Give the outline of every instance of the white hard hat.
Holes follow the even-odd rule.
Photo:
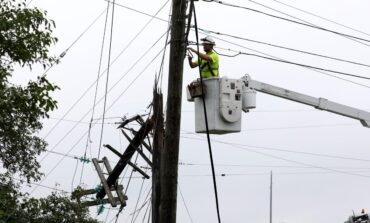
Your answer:
[[[215,42],[211,36],[206,36],[206,37],[201,39],[202,42],[203,40],[203,44],[215,45]]]

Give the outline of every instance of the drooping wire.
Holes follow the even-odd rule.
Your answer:
[[[264,45],[271,46],[273,47],[287,50],[301,53],[320,57],[348,63],[362,66],[369,67],[370,67],[370,65],[353,61],[338,58],[324,55],[306,51],[292,48],[274,44],[256,40],[251,39],[237,36],[219,32],[207,30],[199,28],[197,28],[205,32],[213,33],[213,34],[225,36],[241,40],[247,41]]]
[[[202,1],[209,2],[215,2],[223,5],[232,7],[239,8],[255,12],[261,14],[278,19],[293,23],[304,26],[320,30],[336,34],[342,36],[367,42],[370,42],[370,40],[362,38],[347,34],[339,32],[321,27],[314,25],[309,24],[300,22],[282,17],[274,15],[258,10],[243,6],[236,5],[217,0],[204,0]]]
[[[232,55],[230,56],[233,57],[240,55],[244,55],[258,57],[260,58],[274,61],[288,64],[295,65],[307,68],[323,71],[329,72],[342,75],[354,77],[362,79],[370,80],[370,77],[366,77],[349,73],[332,70],[318,67],[304,64],[293,62],[285,60],[278,59],[270,57],[263,56],[255,54],[238,51],[233,50],[229,49],[219,48],[226,50],[235,52],[238,54]],[[222,54],[221,55],[227,56],[229,55]]]
[[[113,0],[112,12],[111,19],[110,41],[109,45],[108,60],[107,72],[106,77],[106,81],[104,99],[103,112],[102,121],[100,138],[99,142],[98,153],[98,160],[100,157],[100,155],[103,137],[104,127],[105,118],[106,110],[106,106],[108,90],[109,81],[110,67],[111,57],[111,53],[113,38],[114,17],[114,13],[115,7],[114,2],[115,4],[115,0]]]
[[[205,122],[207,135],[207,139],[210,157],[212,173],[213,177],[214,192],[215,196],[216,206],[218,221],[220,223],[221,223],[220,211],[218,199],[217,185],[216,181],[214,164],[213,159],[212,149],[209,131],[208,120],[206,106],[204,94],[204,87],[203,78],[201,74],[201,63],[199,55],[198,56],[198,67],[199,73],[202,89],[202,97],[201,97],[203,104]],[[195,6],[193,8],[195,30],[197,45],[197,52],[199,52],[199,39],[197,25],[197,20]]]
[[[97,74],[95,91],[94,96],[92,112],[90,122],[89,121],[88,133],[86,141],[86,144],[84,153],[84,157],[86,158],[87,150],[90,144],[91,147],[91,133],[93,118],[94,120],[95,110],[96,106],[95,106],[97,98],[97,95],[99,83],[99,78],[101,70],[102,61],[104,49],[105,41],[106,30],[107,26],[109,10],[110,3],[108,2],[106,10],[105,22],[104,24],[102,41],[100,54],[98,70]],[[81,184],[84,170],[84,165],[85,163],[83,161],[79,185]],[[103,126],[103,121],[102,124]]]

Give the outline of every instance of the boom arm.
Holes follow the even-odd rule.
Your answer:
[[[246,87],[257,91],[272,95],[290,100],[312,106],[318,109],[323,110],[351,118],[359,120],[362,124],[362,125],[366,127],[370,127],[370,114],[369,112],[351,107],[334,102],[328,100],[324,98],[317,98],[296,92],[264,83],[259,81],[251,80],[249,76],[242,77]]]

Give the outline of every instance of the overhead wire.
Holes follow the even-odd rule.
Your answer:
[[[343,78],[321,71],[308,68],[305,68],[334,78],[341,80],[354,84],[358,86],[367,87],[365,88],[370,88],[370,86],[363,84],[350,80]],[[156,16],[151,15],[129,7],[122,5],[119,4],[120,6],[132,11],[148,16],[164,22],[168,22],[168,20],[165,20]],[[213,36],[214,38],[231,44],[256,52],[269,56],[271,56],[271,55],[258,51],[252,49],[244,46],[242,46],[239,44],[234,43],[227,40],[226,40]],[[209,33],[202,31],[204,34],[208,35]],[[272,57],[280,59],[282,59],[278,57],[272,56]],[[202,29],[200,28],[199,28],[200,30]]]
[[[111,53],[113,38],[114,17],[114,13],[115,5],[114,6],[115,0],[113,0],[112,13],[111,17],[110,38],[108,56],[108,64],[107,68],[106,81],[104,97],[103,110],[102,120],[101,131],[98,147],[98,160],[100,157],[100,155],[103,137],[104,127],[105,118],[106,110],[106,106],[108,91],[109,81],[110,69]]]
[[[293,16],[289,14],[273,8],[258,2],[251,0],[247,0],[253,3],[263,7],[279,13],[292,18],[305,23],[316,27],[321,27],[315,24],[309,22],[305,20],[299,18],[295,16]],[[355,42],[359,43],[366,46],[370,47],[370,45],[362,42],[358,40],[347,36],[343,36],[343,37]]]
[[[234,57],[238,55],[244,55],[258,57],[263,59],[270,60],[283,63],[299,66],[303,67],[317,70],[324,71],[341,75],[353,77],[363,79],[370,80],[370,77],[366,77],[349,73],[337,71],[319,67],[308,65],[300,63],[293,62],[285,60],[273,58],[274,57],[268,57],[255,54],[238,51],[229,49],[222,48],[218,47],[220,49],[238,53],[235,55],[230,56],[233,57]],[[221,55],[226,56],[228,55],[221,54]]]
[[[198,68],[199,76],[201,84],[202,98],[204,115],[206,130],[207,136],[207,140],[210,158],[212,174],[213,176],[213,183],[215,199],[217,216],[218,220],[218,223],[221,223],[220,209],[219,205],[218,196],[217,185],[216,181],[214,164],[213,160],[212,147],[210,138],[208,122],[206,105],[204,95],[203,78],[201,74],[201,60],[199,54],[198,56]],[[195,30],[195,32],[197,44],[197,52],[199,52],[199,39],[198,34],[197,19],[195,6],[192,7],[193,11]]]
[[[161,35],[154,43],[154,44],[149,47],[140,57],[140,58],[136,60],[134,64],[123,74],[119,80],[115,82],[115,83],[108,91],[108,93],[118,85],[129,72],[142,60],[163,37],[167,32],[167,31]],[[117,101],[131,86],[143,73],[151,64],[158,56],[163,50],[163,48],[145,67],[136,77],[129,85],[111,105],[107,110],[109,110]],[[69,129],[67,133],[53,146],[51,150],[54,150],[78,125],[78,123],[76,123],[73,127]],[[83,120],[91,111],[91,109],[90,108],[79,120],[79,122]],[[104,97],[101,97],[97,102],[98,105]],[[47,155],[42,158],[40,162],[42,162],[47,156]],[[84,135],[88,134],[86,132]]]
[[[123,54],[143,32],[147,27],[153,20],[156,17],[151,16],[151,18],[135,35],[125,46],[114,59],[110,65],[111,67]],[[62,117],[64,119],[77,105],[85,96],[96,83],[96,81],[94,81],[82,94],[64,114]],[[61,122],[57,122],[48,132],[44,137],[44,139],[48,137],[56,128],[60,123]],[[160,7],[155,14],[156,15],[164,8],[168,1]],[[97,79],[101,78],[103,74],[105,74],[107,70],[107,68],[101,73],[100,73],[98,78]],[[120,5],[116,3],[115,3],[115,5]],[[108,9],[106,9],[102,12],[104,12]]]
[[[370,42],[370,40],[362,38],[347,34],[324,28],[319,26],[309,24],[300,22],[290,19],[274,15],[258,10],[243,6],[232,4],[217,0],[202,0],[205,2],[213,2],[218,3],[222,5],[238,8],[239,8],[255,12],[261,14],[278,19],[293,23],[304,26],[320,30],[328,32],[342,36],[347,37],[354,39],[359,40],[366,42]]]
[[[299,151],[284,149],[269,147],[264,146],[248,145],[237,143],[230,143],[225,141],[212,139],[214,140],[211,141],[218,143],[227,145],[235,147],[250,148],[262,149],[265,150],[282,152],[289,153],[297,154],[314,156],[319,157],[335,159],[348,160],[366,162],[370,162],[370,159],[343,156],[333,155],[328,154],[316,153],[309,152]],[[184,136],[181,138],[186,138],[196,140],[207,141],[203,138],[199,138],[189,137]]]
[[[188,206],[185,201],[184,197],[181,190],[180,184],[178,184],[178,187],[182,201],[186,210],[188,216],[191,223],[193,223],[193,220],[190,214],[190,212],[188,208]]]
[[[164,49],[160,50],[158,54],[155,55],[155,56],[144,68],[129,85],[112,103],[107,109],[108,112],[112,107],[123,95],[132,85],[144,72],[153,62],[160,54],[163,50]],[[60,164],[63,160],[64,160],[65,156],[63,158],[58,161],[50,171],[45,176],[41,182],[45,181],[45,180]],[[80,142],[87,134],[87,130],[76,142],[68,151],[66,154],[70,155],[69,154]],[[71,129],[69,130],[67,135],[63,136],[62,140],[63,140],[72,132],[76,125]],[[37,188],[36,186],[31,193],[33,193]],[[50,150],[52,151],[57,147],[55,146]],[[117,84],[118,84],[119,81],[113,86],[113,87]],[[162,35],[160,39],[164,36]],[[58,144],[61,142],[60,140]],[[86,115],[82,118],[83,119]],[[89,113],[90,112],[86,113],[89,114]],[[157,43],[159,40],[156,42]]]
[[[94,118],[96,105],[97,95],[99,84],[99,77],[101,72],[101,68],[103,56],[105,42],[106,30],[108,21],[108,17],[110,4],[108,1],[106,12],[105,21],[103,31],[102,42],[101,46],[99,62],[97,75],[96,82],[94,97],[92,108],[92,112],[90,122],[89,121],[88,134],[86,140],[86,144],[84,153],[84,157],[86,158],[87,152],[89,145],[91,146],[91,137],[92,123]],[[84,164],[86,163],[83,163],[81,172],[79,185],[81,184],[83,176],[84,168]],[[102,122],[102,125],[104,125],[104,122]]]
[[[236,39],[242,40],[255,43],[269,46],[273,47],[301,53],[314,56],[320,57],[324,58],[352,64],[366,67],[370,67],[370,65],[368,64],[361,63],[344,59],[328,56],[320,54],[302,50],[292,48],[284,46],[274,44],[266,42],[260,41],[242,37],[237,36],[209,30],[201,29],[202,31],[219,35],[230,37]]]
[[[229,145],[233,147],[238,148],[242,150],[254,153],[268,157],[293,163],[314,168],[326,170],[330,171],[347,175],[356,176],[366,178],[370,178],[370,175],[366,175],[354,173],[351,173],[349,172],[336,169],[333,169],[322,166],[315,165],[304,162],[294,160],[283,157],[270,154],[264,152],[256,151],[258,150],[242,147],[241,147],[231,143],[223,143],[219,141],[213,140],[214,142],[218,142],[224,144]],[[198,138],[194,138],[192,139],[201,140]]]
[[[99,19],[104,13],[106,10],[106,9],[102,11],[89,25],[72,43],[58,56],[57,61],[59,62],[68,52],[82,37]],[[56,63],[57,62],[53,62],[48,68],[48,69],[44,71],[43,75],[46,75],[49,71]]]
[[[248,147],[266,150],[274,151],[291,153],[303,155],[318,156],[316,157],[335,159],[355,161],[368,162],[370,163],[370,159],[366,159],[353,157],[339,156],[334,155],[317,153],[307,152],[299,152],[301,151],[282,149],[269,147],[265,147],[252,145],[236,144],[241,147]],[[239,164],[227,164],[215,163],[214,166],[241,167],[250,167],[273,168],[310,168],[312,167],[289,166],[285,166],[279,165],[281,166],[271,165],[261,165]],[[335,166],[328,166],[328,168],[341,169],[370,169],[370,167],[355,167]],[[191,163],[179,162],[179,166],[210,166],[210,164],[198,163]],[[56,152],[51,152],[61,156],[65,156],[74,159],[79,159],[79,157],[68,154]],[[201,140],[201,138],[187,137],[181,137],[187,139]],[[226,143],[228,142],[222,141],[218,141],[221,143]],[[50,151],[45,151],[48,152]]]
[[[306,10],[301,9],[283,2],[281,1],[275,0],[271,0],[280,4],[304,13],[321,19],[332,23],[337,25],[351,30],[365,35],[368,36],[370,36],[370,34],[362,31],[343,24],[330,19],[328,19],[324,17],[313,13]]]
[[[312,169],[313,167],[303,166],[299,166],[279,165],[267,165],[247,164],[225,164],[219,163],[214,165],[224,167],[247,168],[264,168],[269,169],[274,168],[293,169]],[[326,166],[327,168],[338,169],[357,170],[370,170],[370,165],[369,167],[359,166],[358,167],[352,166]],[[210,164],[204,163],[193,163],[183,162],[179,162],[179,166],[187,166],[185,167],[192,166],[196,167],[199,166],[210,166]]]
[[[162,57],[162,59],[160,67],[158,74],[158,77],[156,77],[156,81],[155,82],[157,86],[158,82],[160,86],[162,86],[163,70],[165,58],[166,53],[168,44],[169,37],[171,24],[170,20],[169,18],[167,28],[167,32],[165,41],[165,45]],[[171,8],[170,6],[169,16],[170,18],[171,14],[172,6]],[[167,0],[166,5],[168,2]],[[154,17],[151,18],[154,19]]]
[[[254,52],[271,57],[282,60],[284,60],[279,57],[273,56],[270,54],[265,53],[257,50],[252,49],[248,47],[235,43],[228,40],[225,40],[216,36],[209,35],[216,39],[230,44],[236,46],[246,49],[247,49]],[[350,83],[363,87],[368,88],[370,88],[370,86],[360,83],[350,80],[340,77],[318,70],[310,68],[305,67],[303,68],[308,69],[316,72],[322,74]]]

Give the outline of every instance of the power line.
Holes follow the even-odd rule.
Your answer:
[[[102,11],[89,25],[67,48],[57,57],[58,63],[67,53],[82,37],[99,19],[104,13],[106,10],[106,9]],[[46,75],[48,72],[56,63],[52,63],[50,67],[45,71],[43,75]]]
[[[366,85],[346,79],[330,74],[322,71],[311,68],[309,68],[305,67],[305,68],[322,74],[338,79],[354,84],[360,86],[367,88],[370,88],[370,86]],[[261,52],[262,51],[255,50],[233,42],[219,38],[215,36],[211,36],[214,38],[230,44],[246,49],[250,50],[251,51],[275,58],[282,60],[284,60],[278,57],[274,56],[273,56],[269,54]]]
[[[349,160],[365,162],[370,162],[370,159],[359,158],[353,157],[347,157],[334,155],[326,154],[315,153],[307,152],[303,152],[285,149],[274,148],[270,147],[258,146],[252,145],[248,145],[236,143],[231,143],[224,141],[218,140],[214,140],[214,139],[211,141],[218,143],[227,145],[240,148],[253,148],[267,150],[274,151],[297,154],[314,156],[326,158],[336,159]],[[205,139],[204,138],[184,137],[184,136],[181,138],[186,138],[196,140],[205,141]],[[187,132],[189,131],[184,131]]]
[[[251,42],[266,45],[271,46],[273,47],[287,50],[301,53],[320,57],[334,60],[353,64],[368,67],[370,67],[370,65],[352,61],[324,55],[310,52],[302,50],[292,48],[278,45],[261,41],[251,39],[223,33],[219,32],[201,29],[202,31],[212,33],[218,35],[226,36],[229,37],[237,39]]]
[[[115,82],[115,83],[108,91],[108,93],[117,86],[128,73],[146,56],[149,52],[163,37],[166,33],[167,31],[159,37],[152,46],[150,46],[134,64],[123,74],[119,80]],[[137,76],[129,85],[124,91],[112,104],[113,106],[116,102],[128,89],[142,74],[157,57],[160,54],[157,54],[150,63],[147,64],[147,65]],[[54,150],[78,125],[78,122],[56,143],[51,150]],[[79,121],[81,121],[90,113],[91,109],[90,108],[82,117]],[[100,103],[103,98],[103,97],[98,100],[97,104]],[[46,157],[46,156],[41,159],[41,163]],[[160,53],[164,50],[162,49],[159,53]],[[72,110],[72,106],[71,108],[68,110]],[[110,106],[108,110],[111,108]],[[76,105],[76,104],[77,103],[73,104]]]
[[[105,118],[106,110],[106,106],[108,90],[109,83],[110,65],[111,57],[111,53],[113,38],[114,17],[114,13],[115,5],[114,6],[115,0],[113,0],[111,23],[110,38],[109,46],[108,59],[108,64],[107,68],[106,81],[104,97],[103,113],[102,118],[101,132],[100,137],[98,151],[98,160],[100,157],[100,155],[103,137],[104,127]]]
[[[116,5],[120,7],[125,8],[131,11],[137,12],[137,13],[148,16],[167,23],[168,21],[166,20],[156,16],[157,15],[152,15],[144,12],[142,11],[137,10],[132,8],[118,3],[113,3]],[[107,0],[105,1],[110,1],[108,0]]]
[[[353,173],[336,169],[333,169],[322,166],[315,165],[303,162],[290,159],[288,159],[284,157],[273,155],[263,152],[258,151],[253,149],[241,147],[236,144],[222,142],[217,140],[213,140],[214,142],[218,142],[224,144],[250,152],[251,152],[268,157],[276,159],[281,160],[288,162],[295,163],[304,166],[306,166],[319,169],[327,170],[333,172],[340,173],[342,174],[355,176],[359,177],[370,178],[370,176],[361,174]],[[198,138],[194,138],[192,139],[201,140]],[[366,161],[369,162],[369,160]],[[363,161],[365,160],[360,160]]]
[[[129,85],[112,103],[107,109],[108,112],[112,107],[123,95],[132,85],[144,72],[153,62],[160,54],[163,50],[163,48],[147,65],[136,77]],[[57,168],[64,159],[67,156],[63,156],[54,166],[45,176],[43,180],[40,182],[42,182]],[[87,134],[89,132],[85,132],[74,145],[70,148],[66,154],[69,155],[69,154],[78,144]],[[62,140],[74,129],[76,125],[71,129],[70,129],[68,133],[62,139]],[[61,141],[59,141],[57,145],[52,148],[51,150],[52,152]],[[164,36],[162,35],[156,42],[153,46],[158,43],[158,41]],[[36,186],[31,192],[30,194],[34,192],[37,188]],[[117,84],[118,84],[123,77],[112,87],[112,88]],[[45,159],[46,155],[45,157],[42,159]],[[138,59],[141,60],[141,59],[142,58]],[[90,111],[87,113],[88,114]]]
[[[287,13],[285,13],[281,11],[265,5],[252,0],[247,0],[249,1],[260,6],[267,8],[271,10],[287,16],[289,17],[305,23],[316,27],[320,27],[318,25],[311,23],[307,21],[291,15]],[[366,46],[370,47],[370,45],[362,42],[358,40],[345,36],[343,36],[343,37],[355,42],[359,43]]]
[[[88,134],[86,140],[86,144],[84,154],[84,158],[86,158],[87,150],[90,145],[90,153],[91,151],[91,134],[92,124],[95,113],[96,104],[98,88],[99,84],[99,76],[101,72],[101,68],[103,56],[105,41],[106,31],[108,19],[109,9],[110,5],[108,1],[106,12],[105,20],[104,24],[103,33],[101,47],[99,62],[98,70],[97,74],[95,91],[94,96],[91,118],[89,124],[88,130]],[[80,178],[79,185],[81,184],[83,176],[84,170],[84,164],[86,163],[83,163]],[[104,121],[100,124],[104,125]],[[108,65],[109,67],[109,62]]]
[[[329,74],[318,70],[307,68],[305,68],[328,76],[345,81],[356,85],[368,88],[370,88],[370,86],[369,86],[350,80],[335,76],[336,75]],[[120,6],[132,11],[148,16],[164,22],[168,22],[168,21],[163,19],[156,16],[151,15],[135,9],[122,5],[120,5]],[[260,53],[264,55],[271,56],[271,55],[255,50],[252,49],[226,40],[213,36],[214,38],[231,44],[256,52]],[[208,35],[209,34],[203,31],[203,33]],[[279,57],[274,57],[274,56],[272,57],[277,58]],[[202,29],[200,28],[199,28],[200,30]]]
[[[348,26],[337,22],[326,18],[308,11],[306,10],[301,9],[283,2],[276,0],[271,0],[278,3],[294,9],[304,13],[321,19],[332,23],[340,26],[351,30],[365,35],[370,36],[370,34],[354,28]]]
[[[152,15],[151,18],[136,34],[125,46],[115,58],[110,65],[111,67],[118,59],[132,44],[147,27],[153,20],[154,18]],[[65,118],[75,107],[90,90],[94,85],[102,76],[107,71],[107,67],[102,73],[100,73],[96,81],[93,82],[82,94],[67,111],[62,117],[63,118]],[[44,138],[44,139],[51,134],[60,123],[61,122],[57,122],[49,131]],[[160,9],[156,12],[155,16],[156,15],[164,8],[168,1],[167,1],[164,5],[160,7]],[[103,11],[104,13],[107,9]],[[117,5],[117,3],[114,4]]]
[[[301,166],[297,166],[277,165],[264,165],[242,164],[228,164],[216,163],[213,165],[221,167],[240,167],[257,168],[283,168],[300,169],[304,168],[305,169],[310,169],[314,167]],[[362,167],[340,166],[326,166],[326,168],[337,169],[348,169],[346,170],[355,169],[370,169],[370,167]],[[181,166],[210,166],[210,164],[204,163],[197,163],[179,162],[180,167]],[[68,157],[72,159],[81,159],[77,156],[53,151],[46,151],[44,152],[49,152],[57,155],[64,156]],[[341,157],[339,158],[335,156],[330,155],[330,158],[339,159],[343,159],[350,160],[359,161],[358,158]],[[309,153],[311,154],[302,153],[305,155],[311,155],[315,154],[315,156],[328,157],[328,155],[326,154]],[[302,154],[301,152],[289,150],[288,151],[294,153]],[[182,137],[185,138],[191,139],[195,139],[197,138],[187,137]],[[277,149],[276,148],[270,148],[268,149],[275,150]],[[254,147],[256,146],[252,146],[248,145],[248,147]],[[280,151],[280,148],[276,150]],[[284,152],[287,152],[285,149]],[[370,162],[370,160],[367,161]]]
[[[300,22],[282,17],[274,15],[254,9],[247,7],[231,4],[216,0],[204,0],[202,1],[209,2],[213,2],[218,3],[223,5],[232,7],[239,8],[255,12],[261,14],[278,19],[293,23],[308,27],[324,31],[336,34],[342,36],[367,42],[370,42],[370,40],[358,37],[352,35],[346,34],[328,29],[314,25],[309,24]]]
[[[269,168],[267,169],[274,168],[293,169],[311,169],[314,167],[302,166],[298,166],[278,165],[265,165],[245,164],[225,164],[219,163],[214,165],[224,167],[247,168]],[[370,170],[370,167],[363,167],[343,166],[325,166],[328,168],[337,169],[356,170]],[[204,163],[196,163],[180,162],[179,165],[182,166],[186,167],[197,166],[210,166],[210,164]]]
[[[264,59],[270,60],[278,62],[290,64],[312,69],[329,72],[342,75],[354,77],[363,79],[370,80],[370,77],[366,77],[349,73],[332,70],[318,67],[304,64],[293,62],[285,60],[278,59],[270,57],[263,56],[255,54],[238,51],[229,49],[222,48],[218,47],[219,49],[228,50],[226,51],[236,52],[237,54],[231,56],[234,57],[240,55],[244,55],[258,57]],[[223,55],[226,56],[228,55]]]
[[[183,195],[181,189],[180,184],[178,184],[178,188],[180,193],[181,198],[185,207],[186,211],[191,223],[193,223],[193,220],[190,214],[188,207],[186,203]]]

